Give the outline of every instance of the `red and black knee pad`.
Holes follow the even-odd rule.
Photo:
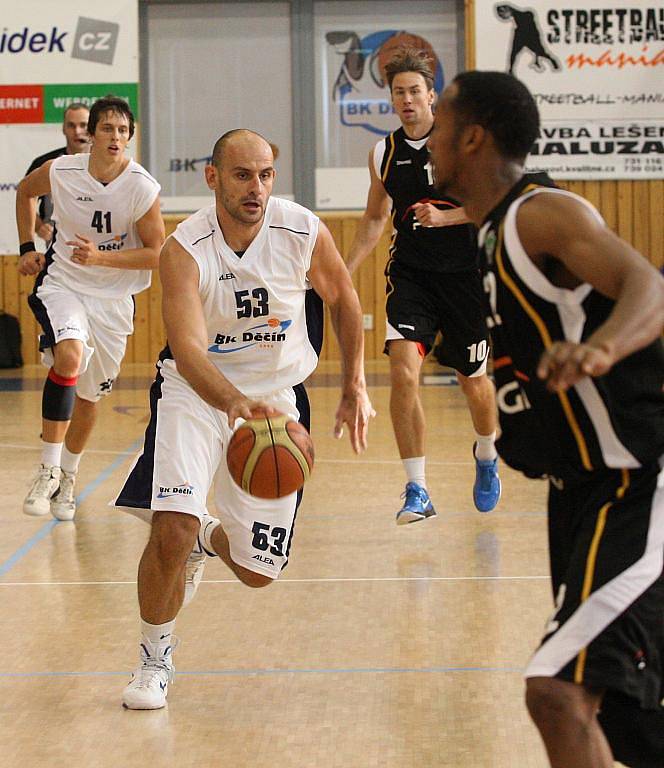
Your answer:
[[[42,403],[42,418],[53,421],[67,421],[71,419],[74,407],[78,376],[67,378],[60,376],[51,367],[44,385]]]

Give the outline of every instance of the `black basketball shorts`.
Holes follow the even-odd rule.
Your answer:
[[[657,461],[640,469],[596,471],[577,481],[551,480],[549,496],[549,541],[552,581],[555,597],[555,611],[549,621],[542,643],[527,666],[526,677],[550,676],[623,696],[637,707],[662,713],[664,705],[664,473]]]
[[[484,298],[479,271],[475,269],[453,273],[441,273],[414,269],[391,259],[386,266],[386,305],[387,323],[385,352],[389,355],[389,341],[403,339],[422,343],[427,354],[433,346],[438,332],[442,333],[442,342],[436,349],[436,356],[440,363],[451,367],[468,377],[485,374],[489,353],[489,334],[487,329],[484,308]]]

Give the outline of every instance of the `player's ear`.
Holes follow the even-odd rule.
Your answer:
[[[478,151],[485,141],[487,139],[488,133],[484,127],[478,124],[472,124],[465,127],[462,137],[462,145],[467,151],[472,152]]]
[[[214,190],[216,186],[216,178],[217,170],[214,165],[209,164],[205,166],[205,178],[207,185],[209,189]]]

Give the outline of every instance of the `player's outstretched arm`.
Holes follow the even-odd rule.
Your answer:
[[[200,397],[215,408],[226,412],[231,429],[239,417],[249,420],[253,409],[264,408],[270,415],[275,410],[263,402],[248,399],[223,376],[207,357],[207,331],[198,287],[199,281],[199,271],[195,260],[172,236],[166,242],[162,250],[159,269],[163,289],[162,310],[169,346],[174,356],[178,371],[189,383]]]
[[[337,438],[342,436],[344,423],[348,426],[351,444],[356,454],[366,449],[369,418],[375,415],[366,390],[363,359],[364,343],[361,306],[347,269],[326,226],[321,221],[308,276],[313,287],[330,309],[333,326],[339,343],[342,359],[342,392],[340,405],[337,411],[334,431]]]
[[[588,207],[578,200],[560,195],[543,193],[536,195],[521,206],[517,216],[517,225],[520,238],[529,256],[541,269],[545,257],[550,256],[561,262],[571,282],[570,287],[584,281],[616,302],[609,318],[582,344],[556,340],[542,357],[538,370],[539,377],[547,380],[550,389],[566,389],[585,376],[603,375],[618,361],[648,344],[660,336],[664,327],[664,280],[646,259],[599,220]]]
[[[375,247],[382,234],[389,216],[390,204],[390,199],[381,180],[376,174],[374,167],[372,150],[369,154],[369,171],[371,180],[369,189],[366,209],[358,224],[356,234],[347,255],[346,261],[350,274],[354,272]]]
[[[53,161],[48,161],[25,177],[18,185],[16,199],[16,216],[19,244],[34,242],[37,202],[39,197],[50,193],[50,187],[49,168]],[[44,265],[44,255],[36,250],[31,250],[21,255],[18,265],[18,272],[23,275],[31,275],[39,273]]]
[[[117,251],[100,251],[91,239],[80,233],[76,233],[76,239],[65,243],[72,248],[71,260],[81,265],[94,265],[122,269],[148,270],[156,268],[159,263],[159,254],[165,238],[165,230],[160,208],[159,197],[157,196],[150,208],[136,223],[137,231],[143,247]]]

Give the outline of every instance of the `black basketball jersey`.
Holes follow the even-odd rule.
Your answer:
[[[65,146],[44,154],[34,159],[26,172],[26,176],[41,166],[48,161],[61,156],[66,153],[67,148]],[[41,220],[45,222],[52,222],[53,203],[50,195],[44,195],[39,197],[39,204],[38,213]]]
[[[416,141],[409,139],[402,126],[376,145],[374,153],[374,167],[392,201],[392,214],[393,234],[390,250],[390,257],[417,269],[440,272],[456,272],[477,267],[476,228],[470,224],[441,227],[422,227],[415,217],[413,207],[415,203],[431,203],[441,209],[459,208],[459,203],[448,196],[443,197],[436,192],[433,181],[433,174],[426,143],[428,135]]]
[[[555,287],[530,259],[520,242],[516,226],[516,212],[523,201],[535,194],[572,194],[558,189],[547,189],[551,181],[527,173],[489,215],[479,233],[480,261],[490,312],[488,322],[492,336],[497,398],[502,435],[496,446],[507,463],[529,476],[549,475],[563,477],[605,468],[637,468],[664,455],[664,347],[661,338],[617,363],[605,376],[583,379],[566,392],[550,393],[535,371],[543,350],[556,340],[584,341],[606,320],[615,303],[584,283],[572,290]],[[586,200],[581,199],[601,221],[599,214]]]

